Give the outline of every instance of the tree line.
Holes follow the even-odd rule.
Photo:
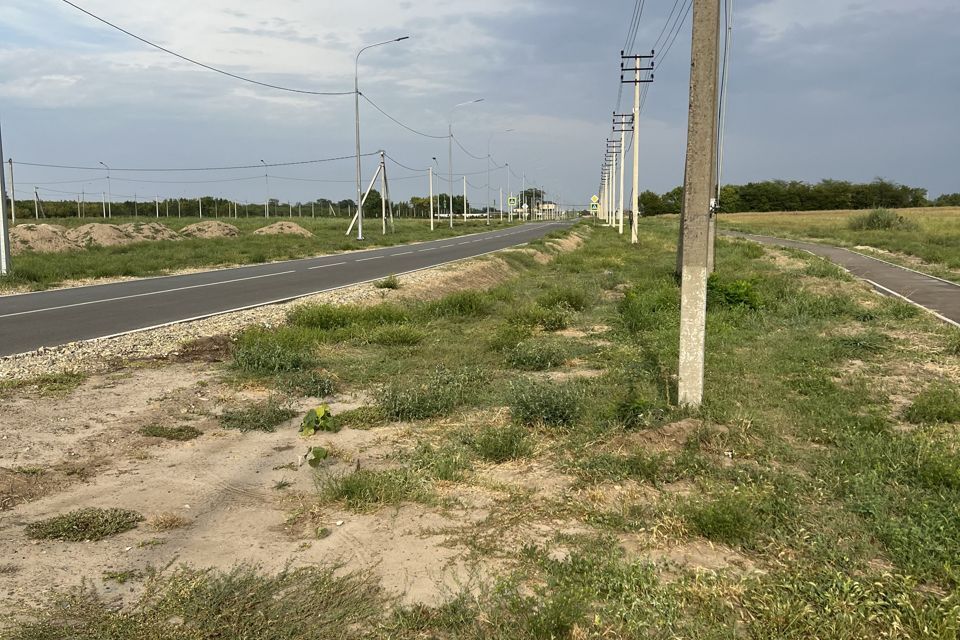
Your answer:
[[[870,183],[858,183],[836,180],[823,180],[818,183],[778,180],[755,182],[742,185],[724,185],[721,190],[718,209],[721,213],[834,210],[884,208],[901,208],[939,206],[960,206],[960,193],[945,194],[933,199],[928,198],[926,189],[917,188],[878,178]],[[683,199],[683,187],[678,187],[661,195],[651,191],[645,191],[640,195],[641,213],[646,216],[680,213]]]

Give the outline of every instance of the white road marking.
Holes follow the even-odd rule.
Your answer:
[[[944,316],[936,311],[913,300],[904,295],[890,289],[870,279],[862,278],[866,282],[870,284],[876,288],[884,291],[891,295],[901,299],[933,315],[939,319],[952,325],[960,328],[960,323]]]
[[[431,248],[426,248],[418,250],[418,252],[423,252],[432,251],[440,247],[429,247]]]
[[[392,254],[392,256],[397,256],[411,254],[414,252],[412,251],[407,251],[403,252]]]
[[[342,265],[347,264],[346,260],[345,262],[340,262],[322,265],[307,268],[309,269],[307,270],[312,270],[325,268]]]
[[[295,273],[295,270],[247,277],[209,283],[174,288],[158,291],[136,294],[70,304],[0,315],[0,318],[5,318],[31,314],[90,305],[156,295],[219,285],[264,278]]]
[[[361,258],[356,260],[355,262],[358,262],[367,261],[379,259],[385,257],[383,256],[373,256],[375,257]]]

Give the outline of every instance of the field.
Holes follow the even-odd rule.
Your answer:
[[[938,276],[960,282],[960,207],[892,210],[906,220],[902,225],[894,223],[892,228],[876,229],[851,229],[851,221],[869,214],[865,211],[840,211],[746,214],[725,214],[720,217],[721,228],[794,239],[806,239],[869,251],[874,248],[872,255]]]
[[[229,223],[239,228],[241,235],[231,238],[188,238],[175,241],[142,242],[120,246],[96,247],[60,253],[25,253],[14,257],[12,277],[0,280],[0,290],[40,290],[72,281],[105,278],[154,276],[189,269],[251,264],[306,257],[336,252],[428,240],[484,231],[500,224],[498,215],[493,217],[490,228],[482,220],[455,221],[454,228],[438,221],[432,233],[427,220],[406,218],[395,220],[395,232],[382,235],[380,219],[364,219],[365,242],[356,241],[356,230],[349,238],[345,234],[349,221],[345,218],[218,218],[203,218]],[[39,221],[75,228],[83,224],[107,222],[116,225],[139,222],[160,222],[176,231],[198,222],[198,218],[110,218],[54,219]],[[253,235],[254,230],[281,221],[291,221],[314,233],[314,238],[286,235]],[[31,224],[36,221],[28,220],[22,224]]]
[[[611,230],[580,225],[571,233],[456,267],[496,275],[485,289],[466,289],[478,272],[465,270],[456,289],[410,291],[402,276],[377,304],[363,307],[303,306],[278,328],[251,328],[232,342],[193,346],[182,360],[141,363],[87,379],[51,377],[6,388],[4,403],[13,419],[0,445],[1,508],[11,509],[0,522],[0,580],[7,637],[19,640],[76,637],[118,640],[173,638],[571,638],[957,638],[960,631],[960,438],[960,335],[910,305],[878,296],[831,264],[806,254],[721,238],[709,297],[706,405],[695,413],[675,406],[679,294],[673,274],[676,221],[644,218],[637,248]],[[322,411],[298,434],[308,410],[323,401],[333,416]]]

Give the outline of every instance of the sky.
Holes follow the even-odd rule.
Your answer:
[[[495,166],[508,162],[513,172],[570,206],[583,206],[595,191],[618,92],[620,57],[634,7],[634,0],[420,0],[414,1],[250,0],[75,0],[76,4],[132,32],[188,57],[259,81],[312,91],[352,92],[355,52],[364,45],[407,35],[411,39],[365,51],[359,65],[360,91],[393,117],[430,138],[408,131],[360,101],[362,152],[386,151],[393,199],[427,195],[427,166],[437,168],[437,190],[447,190],[449,121],[467,153],[454,146],[453,169],[457,193],[467,172],[470,202],[479,207],[486,198],[488,147]],[[124,172],[123,168],[196,168],[290,162],[349,156],[354,153],[354,96],[318,96],[279,91],[244,83],[183,62],[112,29],[59,0],[4,0],[0,7],[0,112],[5,157],[17,162],[112,167],[110,187],[115,199],[215,195],[250,202],[355,198],[355,160],[294,166],[201,172]],[[768,179],[869,181],[877,176],[928,189],[932,195],[960,190],[960,3],[952,0],[735,0],[723,181],[737,183]],[[664,192],[682,183],[689,79],[690,22],[688,17],[668,53],[662,48],[637,133],[642,188]],[[63,199],[106,190],[105,172],[15,165],[17,198],[27,198],[35,185],[44,198]],[[634,49],[645,53],[655,44],[678,0],[646,0]],[[491,200],[498,200],[500,188],[517,192],[522,181],[501,168],[491,172]],[[364,187],[377,167],[375,156],[363,158]],[[484,101],[450,111],[455,104],[480,98]],[[619,110],[630,108],[628,87]]]

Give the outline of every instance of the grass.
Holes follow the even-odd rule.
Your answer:
[[[36,522],[28,524],[25,531],[28,538],[37,540],[84,541],[98,541],[135,528],[143,519],[142,515],[134,511],[117,508],[104,509],[98,508],[84,508]]]
[[[385,235],[371,234],[362,242],[343,235],[347,222],[343,219],[294,217],[292,221],[312,232],[314,237],[252,234],[255,229],[277,222],[279,218],[260,218],[220,219],[240,228],[241,234],[234,238],[200,239],[189,238],[176,241],[145,242],[115,247],[93,247],[79,251],[51,254],[26,253],[16,256],[11,277],[0,280],[0,288],[24,287],[39,290],[55,286],[67,280],[127,276],[142,277],[159,275],[182,269],[244,265],[301,258],[344,251],[451,237],[488,230],[482,222],[457,223],[453,229],[441,224],[431,233],[428,222],[418,219],[402,218],[396,220],[396,232]],[[160,217],[159,222],[176,230],[199,220],[185,218],[177,220]],[[46,222],[71,226],[103,220],[90,218],[73,219],[53,219]],[[113,224],[136,222],[135,218],[115,218],[108,221]],[[139,221],[156,222],[155,218],[140,218]]]
[[[960,209],[946,207],[898,210],[846,211],[721,215],[720,220],[722,227],[745,232],[799,239],[806,239],[849,247],[866,246],[894,253],[878,256],[883,259],[902,264],[941,277],[960,282]],[[923,260],[921,264],[901,256],[907,256]]]
[[[141,428],[139,432],[144,436],[160,438],[177,441],[188,441],[196,438],[203,434],[196,428],[189,426],[183,426],[171,427],[154,424]]]
[[[391,275],[383,279],[372,282],[374,287],[380,289],[388,289],[395,290],[401,287],[399,279],[396,275]]]
[[[521,342],[507,352],[507,361],[511,367],[526,371],[541,371],[557,367],[564,363],[568,357],[568,351],[559,342],[540,339],[534,339]]]
[[[324,501],[342,503],[346,508],[360,513],[374,511],[380,507],[400,504],[404,502],[423,501],[428,498],[429,494],[420,476],[408,470],[373,470],[361,469],[356,472],[340,476],[329,476],[320,480],[321,485],[320,492]]]
[[[960,447],[950,414],[957,393],[955,337],[924,314],[908,313],[901,304],[875,295],[817,258],[721,239],[717,247],[717,271],[707,310],[706,403],[696,412],[676,406],[679,294],[673,273],[676,221],[643,218],[638,248],[606,228],[593,230],[583,248],[544,265],[527,258],[508,258],[519,276],[467,301],[440,304],[409,302],[377,305],[368,311],[324,309],[301,313],[293,324],[269,332],[301,331],[324,368],[348,390],[370,394],[371,405],[334,417],[350,428],[373,428],[401,418],[418,422],[378,433],[378,447],[396,446],[380,465],[341,475],[348,462],[322,469],[318,495],[304,498],[311,518],[304,535],[339,535],[328,519],[344,507],[390,523],[398,504],[414,513],[458,518],[454,527],[443,527],[443,545],[481,562],[476,581],[440,604],[405,605],[378,600],[371,616],[336,625],[336,632],[380,639],[615,638],[958,638],[960,589]],[[222,599],[165,575],[145,580],[157,594],[179,593],[157,614],[153,598],[125,608],[112,607],[110,596],[87,593],[86,608],[61,609],[62,597],[50,597],[33,622],[77,626],[64,635],[98,638],[88,629],[121,629],[108,638],[152,637],[141,620],[185,620],[175,628],[203,638],[210,611],[217,610],[220,637],[306,637],[316,629],[293,613],[273,618],[271,628],[250,626],[306,600],[320,615],[339,601],[312,594],[308,577],[280,588],[269,573],[249,572],[241,590],[221,573],[191,573],[189,585],[215,578]],[[550,382],[511,367],[507,355],[521,343],[557,341],[603,375],[586,380]],[[540,321],[555,310],[579,327],[608,326],[602,334],[556,339]],[[379,328],[413,326],[424,336],[419,346],[383,345],[369,339]],[[519,458],[536,474],[483,468]],[[283,347],[297,354],[297,340]],[[904,425],[909,412],[918,426]]]
[[[156,532],[164,532],[184,527],[188,525],[190,521],[186,518],[175,513],[169,512],[162,512],[150,516],[147,520],[147,526],[152,530]]]
[[[87,379],[87,375],[82,373],[68,372],[51,374],[43,374],[32,378],[0,381],[0,392],[28,389],[34,389],[42,396],[56,396],[69,394]],[[2,281],[0,281],[0,287],[2,287]]]
[[[273,397],[265,401],[241,408],[225,410],[220,418],[220,423],[223,428],[237,430],[243,432],[255,431],[270,432],[275,431],[276,427],[297,415],[295,411]]]

